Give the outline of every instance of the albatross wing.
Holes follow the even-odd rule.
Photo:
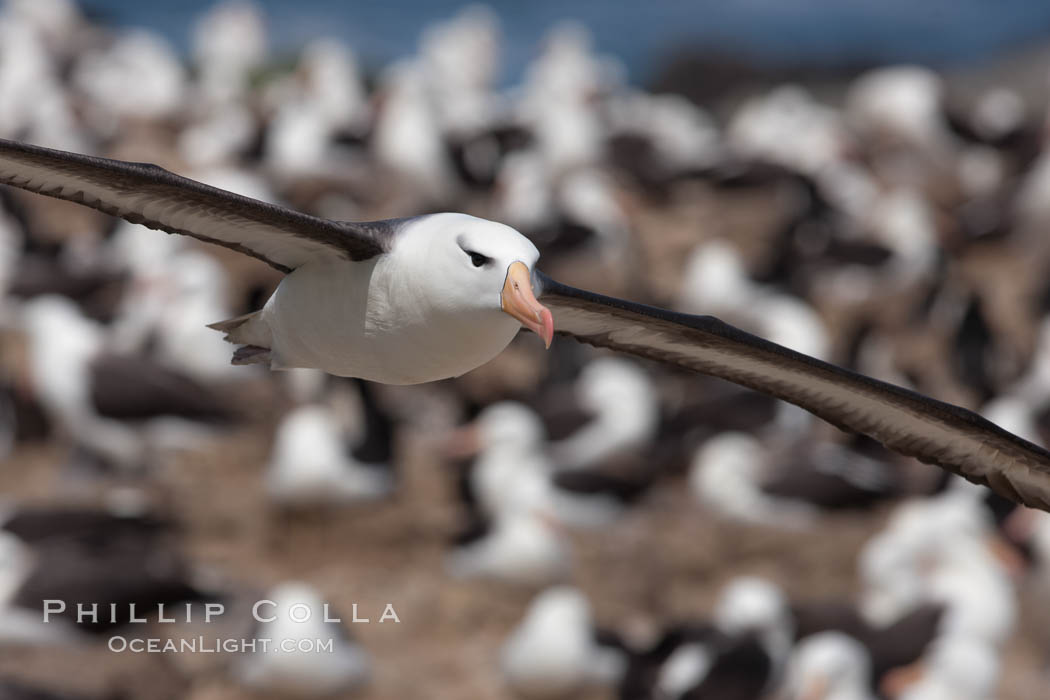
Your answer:
[[[121,161],[61,151],[0,139],[0,183],[78,203],[150,228],[186,235],[251,255],[286,273],[314,258],[336,256],[351,260],[365,260],[385,251],[392,227],[380,225],[387,222],[364,223],[336,222],[307,215],[288,208],[245,197],[182,177],[154,165]]]
[[[737,329],[713,317],[682,314],[580,290],[559,283],[537,272],[537,280],[542,287],[540,299],[553,313],[556,333],[572,336],[585,343],[611,349],[713,375],[793,403],[844,430],[866,434],[898,452],[947,469],[1024,505],[1050,511],[1050,452],[1008,432],[971,411],[823,362]]]

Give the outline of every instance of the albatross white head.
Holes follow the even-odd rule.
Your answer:
[[[423,374],[421,381],[457,376],[490,360],[507,346],[522,326],[538,334],[549,348],[554,330],[551,312],[537,301],[533,286],[533,273],[539,254],[532,242],[510,226],[462,214],[442,213],[407,221],[397,233],[382,276],[390,286],[371,284],[368,305],[372,323],[386,336],[390,353],[385,358],[385,364],[409,364],[395,355],[414,346],[413,355],[425,352],[427,357],[414,357],[411,365]],[[378,299],[376,294],[386,294],[386,299]]]
[[[548,348],[554,332],[551,312],[538,302],[533,291],[532,274],[540,253],[531,241],[513,228],[500,223],[463,214],[444,213],[424,217],[408,226],[396,246],[395,256],[404,261],[411,257],[414,264],[405,268],[429,273],[416,278],[426,282],[428,302],[433,308],[455,313],[492,312],[501,311],[540,336]]]

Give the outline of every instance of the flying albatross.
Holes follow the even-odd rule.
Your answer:
[[[58,198],[73,201],[151,228],[192,236],[263,260],[287,275],[261,311],[213,325],[240,347],[233,354],[234,363],[266,362],[273,368],[317,367],[330,373],[395,384],[418,383],[461,375],[500,354],[523,325],[538,334],[549,347],[554,332],[591,344],[711,374],[796,404],[838,427],[868,435],[896,451],[945,468],[1026,505],[1050,511],[1050,452],[1007,432],[973,412],[834,366],[754,336],[709,316],[686,315],[576,289],[554,281],[535,268],[539,252],[527,238],[506,225],[461,214],[442,214],[360,223],[325,220],[214,188],[151,165],[118,161],[0,140],[0,183]]]

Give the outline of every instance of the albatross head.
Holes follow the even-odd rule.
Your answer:
[[[533,288],[533,272],[540,253],[531,241],[513,228],[503,224],[463,214],[443,213],[420,218],[405,235],[406,239],[425,237],[427,244],[406,246],[419,253],[425,251],[417,260],[430,274],[425,277],[435,281],[432,289],[428,290],[431,303],[450,309],[492,312],[494,318],[512,319],[540,336],[549,348],[554,332],[552,314],[536,298]]]

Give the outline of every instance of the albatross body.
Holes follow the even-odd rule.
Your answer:
[[[255,257],[288,275],[262,311],[213,325],[239,346],[234,363],[265,362],[274,367],[310,367],[381,382],[408,384],[440,379],[464,373],[499,354],[522,326],[538,334],[548,346],[555,331],[586,343],[720,377],[797,405],[842,429],[865,434],[896,451],[939,466],[1029,506],[1050,510],[1050,452],[1010,433],[970,411],[838,367],[751,335],[712,317],[682,314],[580,290],[553,281],[536,269],[537,249],[522,235],[506,225],[453,213],[365,223],[326,220],[204,185],[152,165],[111,160],[0,140],[0,182],[49,196],[73,201],[151,228],[187,235]]]
[[[444,213],[391,222],[386,234],[390,236],[390,251],[361,262],[330,258],[310,262],[288,273],[261,312],[214,326],[227,331],[232,342],[270,351],[254,355],[245,352],[246,360],[269,361],[273,368],[314,367],[336,375],[362,378],[389,384],[413,384],[459,376],[490,360],[507,346],[520,329],[522,323],[501,310],[500,298],[508,268],[517,261],[532,269],[539,255],[533,243],[507,226],[462,214]],[[466,250],[493,259],[476,268]],[[526,272],[520,280],[531,288]]]

